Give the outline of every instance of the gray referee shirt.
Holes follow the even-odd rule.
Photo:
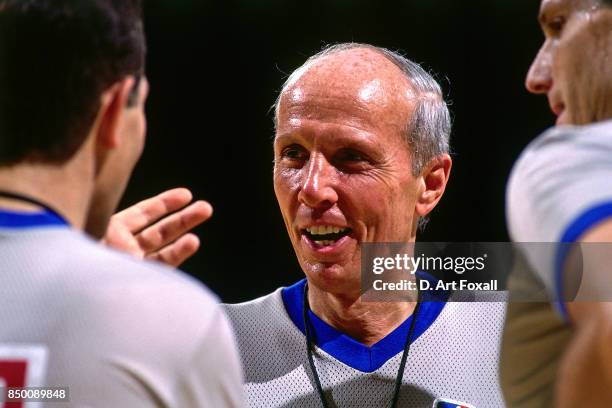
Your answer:
[[[35,386],[68,387],[70,402],[46,404],[53,407],[242,407],[242,379],[231,328],[214,295],[195,281],[162,265],[140,261],[101,246],[81,233],[70,229],[50,213],[30,214],[0,211],[0,386]]]

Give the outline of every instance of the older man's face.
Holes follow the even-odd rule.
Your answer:
[[[607,119],[612,117],[612,7],[603,5],[600,0],[542,0],[539,20],[545,35],[545,40],[529,71],[526,82],[528,90],[534,94],[547,94],[552,111],[557,115],[557,124],[585,124]]]
[[[306,68],[287,88],[281,96],[275,142],[274,188],[289,235],[301,266],[312,284],[328,292],[352,294],[359,290],[360,242],[413,242],[416,229],[415,199],[422,187],[411,171],[411,154],[401,136],[413,112],[414,102],[411,85],[398,68],[379,54],[366,49],[352,49],[323,58]]]

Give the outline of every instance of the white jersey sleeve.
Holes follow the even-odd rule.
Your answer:
[[[229,322],[221,308],[217,308],[211,323],[211,329],[205,335],[195,353],[192,362],[185,371],[177,393],[178,400],[176,405],[180,407],[241,407],[246,406],[242,389],[242,373],[232,329]]]
[[[592,125],[579,127],[560,127],[549,130],[530,143],[514,165],[507,187],[506,208],[508,229],[512,240],[519,243],[520,249],[554,298],[559,300],[561,291],[559,275],[564,261],[562,250],[568,246],[528,244],[526,243],[552,243],[575,242],[591,228],[612,216],[612,120]]]

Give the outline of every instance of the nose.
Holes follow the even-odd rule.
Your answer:
[[[552,53],[551,46],[547,41],[539,51],[530,68],[527,75],[525,84],[528,91],[534,94],[545,94],[549,92],[553,85],[553,81],[551,69],[552,61]]]
[[[300,191],[298,195],[298,200],[302,203],[312,208],[328,208],[333,206],[338,200],[338,196],[334,186],[334,182],[335,174],[333,166],[329,163],[322,154],[312,154],[305,170],[305,174]]]

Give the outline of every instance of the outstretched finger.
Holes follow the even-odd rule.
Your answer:
[[[175,242],[163,248],[162,249],[147,256],[147,258],[161,262],[174,267],[178,267],[180,265],[198,251],[200,244],[199,238],[194,234],[189,234],[184,235]]]
[[[113,216],[114,220],[125,226],[130,232],[135,233],[141,231],[163,217],[184,207],[191,201],[193,197],[190,191],[185,188],[175,188],[164,192],[158,195],[140,202],[118,213]]]
[[[209,203],[200,200],[172,215],[147,228],[143,231],[135,236],[141,249],[146,253],[155,252],[168,245],[187,233],[191,230],[211,217],[213,210]]]

